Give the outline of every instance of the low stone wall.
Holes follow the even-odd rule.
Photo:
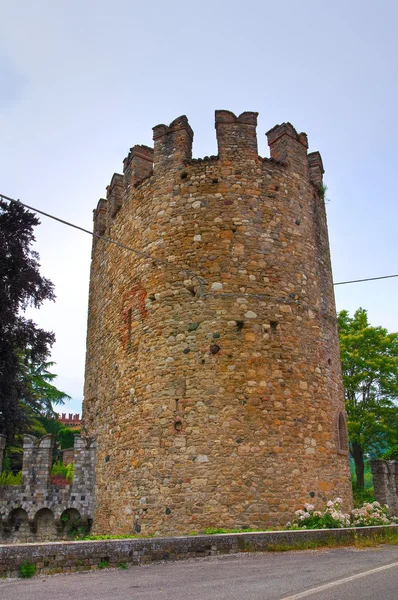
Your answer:
[[[390,507],[391,514],[398,516],[398,462],[394,460],[390,461],[382,459],[377,459],[370,461],[374,487],[374,493],[376,500],[382,504],[386,504]]]
[[[0,543],[10,543],[51,541],[66,538],[71,529],[80,526],[88,527],[92,520],[94,500],[95,442],[84,439],[80,435],[75,435],[73,452],[74,472],[73,482],[68,485],[61,485],[52,482],[51,475],[52,456],[55,436],[48,434],[39,440],[29,435],[24,435],[22,482],[19,486],[0,485]],[[5,436],[0,435],[0,474],[5,446]]]
[[[321,530],[282,531],[190,536],[182,537],[126,539],[101,541],[55,542],[35,544],[0,545],[0,576],[17,576],[21,564],[27,561],[36,565],[37,573],[48,574],[63,572],[96,569],[101,562],[115,567],[123,563],[136,565],[165,560],[174,560],[242,552],[274,551],[287,546],[300,548],[305,543],[312,542],[316,545],[349,545],[360,539],[371,539],[380,541],[398,533],[398,524],[384,527],[373,527]]]

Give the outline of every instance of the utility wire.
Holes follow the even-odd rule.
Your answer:
[[[199,276],[191,270],[185,268],[177,267],[171,263],[163,259],[155,257],[153,255],[126,245],[110,238],[106,237],[64,220],[60,218],[28,205],[18,200],[9,197],[3,194],[0,194],[0,198],[1,198],[7,201],[19,204],[32,211],[38,213],[63,224],[84,232],[92,236],[105,241],[105,242],[114,244],[122,248],[130,251],[138,255],[149,259],[172,269],[188,273],[189,274],[198,281],[200,287],[205,283],[207,283],[205,279]]]
[[[339,282],[332,284],[335,286],[339,285],[343,285],[355,283],[371,281],[379,280],[383,279],[394,278],[398,277],[398,274],[392,274],[394,275],[378,276],[380,277],[366,278],[362,279],[354,280]]]
[[[0,198],[10,202],[18,203],[28,209],[71,227],[84,232],[92,236],[105,241],[105,242],[114,244],[122,248],[149,259],[172,269],[185,272],[198,280],[200,286],[203,284],[207,283],[206,279],[197,275],[197,274],[188,269],[177,267],[163,259],[155,257],[148,253],[141,251],[112,239],[101,235],[64,220],[60,218],[28,205],[18,200],[9,197],[3,194],[0,194]],[[376,277],[352,280],[333,283],[334,286],[373,281],[398,277],[398,273],[392,275],[380,276]]]

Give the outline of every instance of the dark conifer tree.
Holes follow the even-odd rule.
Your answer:
[[[24,311],[28,306],[38,307],[47,299],[54,300],[53,284],[47,279],[41,276],[39,270],[39,255],[30,247],[35,240],[33,230],[40,222],[38,218],[19,204],[14,202],[10,203],[0,200],[0,433],[6,434],[9,441],[17,434],[23,432],[27,425],[29,418],[27,408],[31,400],[32,386],[26,375],[26,359],[35,364],[45,362],[54,341],[54,334],[40,329],[32,320],[25,318]]]

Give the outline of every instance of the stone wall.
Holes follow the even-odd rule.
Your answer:
[[[20,566],[26,561],[37,566],[37,574],[51,574],[59,572],[84,571],[98,568],[99,563],[107,562],[111,566],[148,564],[152,562],[231,554],[242,552],[274,551],[289,548],[302,549],[306,544],[310,544],[312,548],[317,547],[339,545],[354,545],[363,539],[379,543],[397,536],[398,526],[387,526],[323,530],[311,530],[264,532],[194,536],[172,538],[126,539],[98,541],[63,542],[33,545],[27,544],[0,546],[0,576],[18,576]]]
[[[105,199],[100,200],[94,214],[94,234],[111,237],[117,245],[95,237],[92,254],[83,424],[87,434],[97,439],[95,533],[178,534],[210,527],[275,526],[291,519],[295,510],[308,500],[322,507],[327,499],[342,496],[347,511],[352,505],[344,402],[322,178],[323,166],[319,152],[307,153],[308,137],[286,122],[267,132],[271,158],[258,157],[256,131],[257,113],[245,112],[238,117],[225,110],[215,112],[218,155],[192,160],[193,132],[185,116],[154,128],[154,149],[134,145],[124,163],[124,174],[114,174]]]
[[[52,453],[55,437],[49,434],[38,440],[31,436],[25,434],[22,476],[22,484],[18,486],[0,486],[0,540],[4,543],[29,542],[55,540],[66,536],[72,527],[86,526],[91,523],[93,516],[95,459],[95,443],[91,443],[76,434],[74,448],[74,476],[73,483],[69,485],[52,485],[51,480]],[[2,464],[5,445],[5,437],[0,435],[0,465]]]
[[[398,462],[379,459],[371,461],[371,468],[373,480],[375,499],[382,504],[388,504],[392,514],[398,516]]]

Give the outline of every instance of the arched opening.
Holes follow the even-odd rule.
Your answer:
[[[344,451],[348,451],[348,438],[346,421],[343,412],[340,412],[338,416],[338,449]]]
[[[34,519],[37,539],[44,541],[52,540],[57,538],[57,533],[55,524],[54,519],[54,514],[50,509],[46,508],[41,508],[36,514]]]
[[[24,536],[28,536],[30,532],[28,521],[28,515],[26,511],[22,508],[18,508],[11,511],[8,519],[10,531],[12,536],[19,538]]]
[[[62,534],[68,536],[72,536],[78,534],[80,529],[83,525],[81,518],[80,512],[76,509],[72,508],[68,508],[62,512],[60,519],[62,526]]]

